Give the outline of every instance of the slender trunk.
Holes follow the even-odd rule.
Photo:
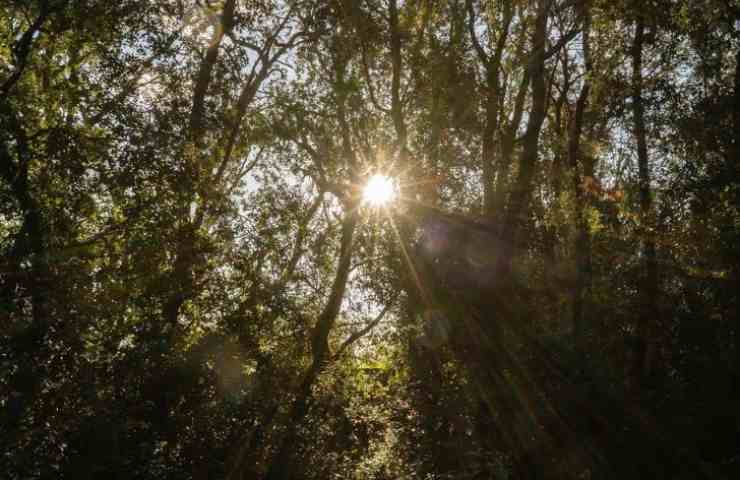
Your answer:
[[[554,121],[551,127],[557,139],[566,139],[564,123],[572,122],[573,118],[568,117],[570,106],[566,104],[567,98],[570,91],[571,83],[569,66],[569,57],[566,52],[561,59],[563,76],[562,89],[558,98],[554,103],[553,110]],[[561,195],[563,186],[562,178],[564,174],[566,158],[568,154],[567,148],[561,141],[557,141],[552,162],[551,179],[554,200],[558,203]],[[567,106],[566,115],[563,115],[563,109]],[[567,136],[569,142],[571,137]]]
[[[506,221],[507,235],[511,241],[512,246],[516,247],[530,200],[538,154],[539,138],[546,112],[545,52],[547,17],[549,2],[545,0],[540,0],[532,41],[534,48],[528,68],[529,79],[532,93],[532,100],[527,127],[523,140],[522,152],[520,158],[518,175],[511,191]]]
[[[495,207],[496,211],[503,211],[506,201],[506,195],[508,183],[508,173],[513,159],[516,135],[523,116],[524,106],[527,91],[529,87],[529,74],[525,71],[516,97],[513,116],[511,120],[501,135],[501,152],[499,172],[497,177]],[[505,226],[502,222],[502,233]]]
[[[482,152],[483,213],[486,217],[498,213],[496,179],[504,175],[506,170],[500,162],[496,162],[496,148],[495,141],[499,126],[499,119],[505,92],[501,92],[501,81],[500,76],[502,55],[509,35],[509,30],[513,17],[513,6],[511,1],[503,1],[503,16],[500,33],[495,41],[495,49],[489,58],[479,40],[475,22],[475,12],[472,0],[467,0],[466,5],[468,12],[468,30],[479,61],[484,67],[486,74],[486,86],[485,121],[483,133]]]
[[[210,83],[212,71],[217,61],[221,42],[223,38],[233,27],[234,20],[235,0],[227,0],[224,6],[221,17],[220,28],[215,28],[214,33],[199,70],[195,85],[192,105],[188,128],[191,141],[197,145],[202,137],[204,125],[204,102]]]
[[[593,177],[594,171],[593,160],[589,158],[581,158],[583,175],[574,173],[574,187],[576,194],[576,217],[577,231],[575,243],[576,267],[576,278],[573,295],[573,331],[575,339],[579,341],[583,340],[585,329],[585,321],[584,317],[588,312],[588,298],[592,277],[591,238],[586,214],[591,203],[588,192],[584,191],[584,178]]]
[[[183,158],[185,163],[183,183],[185,196],[181,199],[180,215],[183,226],[178,243],[171,279],[174,289],[164,302],[162,309],[165,328],[169,328],[169,334],[174,335],[177,325],[177,321],[182,307],[187,300],[192,297],[194,288],[193,271],[197,259],[196,250],[196,233],[204,218],[200,208],[194,220],[190,215],[191,203],[196,202],[195,193],[199,190],[200,171],[211,172],[202,165],[199,153],[204,134],[205,124],[205,100],[211,80],[213,70],[218,60],[219,49],[224,36],[234,27],[235,0],[226,0],[220,19],[220,26],[215,30],[205,56],[201,62],[193,91],[191,111],[187,129],[188,141]]]
[[[402,67],[401,42],[401,36],[399,28],[399,18],[397,0],[391,0],[389,4],[389,13],[391,37],[390,42],[391,50],[392,72],[391,98],[392,96],[391,113],[397,138],[397,143],[401,159],[401,163],[406,169],[407,151],[407,132],[400,93],[400,87]]]
[[[658,272],[656,254],[656,246],[653,238],[652,203],[650,187],[650,173],[644,112],[642,61],[645,25],[643,16],[639,15],[636,22],[632,53],[633,66],[632,77],[632,101],[634,120],[634,134],[637,146],[639,186],[640,209],[643,234],[644,273],[641,284],[641,309],[639,316],[637,346],[634,358],[632,385],[635,386],[651,374],[653,357],[656,352],[652,334],[657,320]]]
[[[183,307],[187,301],[196,296],[196,269],[202,262],[199,253],[197,233],[205,217],[199,201],[204,202],[205,198],[198,198],[198,193],[205,179],[203,173],[210,172],[202,154],[205,131],[205,102],[214,69],[217,62],[222,39],[233,27],[236,0],[227,0],[222,11],[219,28],[215,28],[210,44],[200,65],[193,90],[191,110],[186,132],[187,137],[180,153],[183,169],[179,177],[179,196],[176,208],[179,227],[176,233],[174,259],[171,272],[166,274],[167,289],[162,299],[161,310],[162,322],[152,322],[147,335],[155,346],[153,361],[159,367],[150,380],[154,385],[170,372],[166,360],[174,348],[180,334],[179,319]],[[172,399],[167,392],[152,387],[152,400],[166,438],[172,440],[177,433],[169,424]]]
[[[543,272],[548,286],[544,292],[549,298],[555,308],[555,318],[562,318],[566,317],[564,310],[567,306],[564,302],[559,301],[559,296],[562,286],[559,281],[560,272],[558,247],[561,239],[568,238],[568,226],[564,216],[564,207],[561,203],[561,196],[567,169],[568,156],[567,143],[570,139],[568,127],[572,121],[568,96],[571,90],[570,57],[566,51],[559,58],[562,71],[562,86],[557,98],[552,104],[552,114],[548,121],[555,140],[553,148],[553,159],[549,171],[551,207],[545,207],[553,218],[543,227],[543,253],[544,257]],[[553,67],[547,97],[551,98],[555,83],[553,79],[557,69]]]
[[[291,478],[292,462],[292,456],[299,442],[298,428],[302,423],[308,413],[312,387],[327,363],[329,356],[329,349],[328,338],[340,310],[350,271],[354,233],[359,219],[356,208],[350,208],[345,215],[342,225],[342,235],[339,259],[337,270],[327,302],[318,318],[312,334],[312,363],[305,375],[291,406],[286,425],[287,430],[273,457],[265,477],[266,480],[286,480]]]
[[[442,131],[445,124],[442,101],[443,87],[439,78],[435,78],[432,87],[432,108],[430,114],[430,121],[431,125],[428,152],[428,161],[426,167],[430,173],[430,182],[424,187],[424,203],[433,206],[437,206],[440,201],[440,187],[439,183],[440,175],[440,155]]]
[[[574,186],[577,234],[575,247],[576,263],[576,278],[573,295],[573,330],[576,340],[582,340],[584,333],[584,313],[587,293],[591,280],[591,242],[586,215],[589,205],[587,193],[584,188],[584,179],[593,175],[593,162],[589,159],[583,159],[583,175],[579,173],[580,143],[583,127],[583,118],[590,90],[590,82],[589,77],[591,69],[589,45],[590,19],[586,10],[584,17],[583,42],[584,59],[586,68],[585,75],[570,127],[568,149],[568,154]]]
[[[486,114],[483,136],[482,158],[483,166],[482,170],[483,180],[483,215],[490,216],[494,214],[496,208],[494,183],[496,178],[495,139],[496,133],[498,129],[499,103],[498,94],[498,69],[493,72],[493,66],[489,66],[489,70],[487,76],[487,96],[485,108]]]
[[[345,198],[344,203],[345,212],[342,224],[342,233],[337,271],[333,282],[328,300],[318,318],[311,337],[312,355],[312,363],[305,375],[290,407],[286,425],[286,431],[271,460],[265,478],[267,480],[288,480],[291,476],[293,454],[300,441],[298,430],[308,413],[312,387],[327,363],[330,356],[328,339],[340,310],[351,268],[352,250],[354,235],[359,219],[358,206],[355,201]],[[334,58],[335,84],[338,93],[337,112],[341,132],[343,156],[349,164],[354,175],[357,162],[351,139],[351,132],[346,110],[347,88],[345,81],[347,59],[338,53]]]

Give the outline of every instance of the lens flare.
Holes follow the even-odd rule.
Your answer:
[[[393,179],[387,176],[380,174],[374,174],[368,181],[363,191],[363,202],[368,205],[375,207],[379,207],[384,206],[393,201],[397,195],[397,187]]]

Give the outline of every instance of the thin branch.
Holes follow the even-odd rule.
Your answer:
[[[88,125],[95,125],[107,115],[128,96],[132,94],[135,90],[147,84],[139,84],[140,80],[157,59],[159,55],[165,52],[174,42],[182,31],[183,27],[171,34],[160,51],[156,51],[143,61],[134,73],[134,77],[127,82],[119,93],[111,100],[105,103],[98,112],[91,117],[85,119]],[[157,78],[155,76],[152,81]]]
[[[562,48],[571,40],[576,37],[581,30],[580,28],[576,27],[565,35],[559,38],[558,42],[545,52],[544,56],[544,60],[548,59]],[[583,17],[579,15],[577,22],[580,23]]]
[[[366,51],[365,44],[363,41],[362,54],[362,62],[363,72],[368,88],[370,99],[372,103],[376,108],[382,112],[386,113],[390,113],[390,109],[381,106],[377,100],[369,71],[367,60],[367,56]]]
[[[507,0],[504,5],[504,16],[501,34],[498,38],[493,60],[496,70],[498,70],[509,33],[510,26],[514,15],[511,3],[511,0]]]
[[[523,114],[524,104],[529,83],[529,73],[525,70],[523,74],[518,92],[515,101],[515,106],[511,121],[507,133],[513,138],[520,125]]]
[[[341,345],[333,357],[334,360],[340,358],[347,349],[354,343],[368,333],[380,323],[387,313],[393,306],[394,302],[387,304],[384,308],[375,318],[362,329],[351,334]]]
[[[304,219],[300,223],[298,229],[296,241],[293,250],[290,261],[284,270],[276,286],[277,291],[281,290],[290,280],[294,273],[298,263],[304,252],[303,245],[307,235],[307,229],[308,225],[313,219],[323,201],[324,192],[320,192],[316,199],[312,204]]]
[[[234,178],[227,190],[227,195],[230,195],[232,191],[236,188],[241,180],[250,172],[257,166],[262,158],[265,148],[261,146],[254,158],[251,162],[247,162],[247,157]]]
[[[247,109],[254,99],[261,85],[270,74],[272,66],[290,47],[299,34],[291,35],[287,45],[280,47],[274,55],[270,56],[270,51],[278,36],[287,23],[288,17],[286,17],[274,33],[267,41],[252,69],[249,76],[242,89],[233,115],[231,128],[226,141],[225,152],[218,170],[217,179],[219,179],[227,165],[230,161],[233,150],[238,140],[241,128],[241,124]],[[257,72],[257,66],[258,62],[261,66]]]

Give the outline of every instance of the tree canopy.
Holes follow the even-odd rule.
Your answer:
[[[740,473],[740,6],[730,0],[0,0],[0,470],[5,478],[260,479],[731,479]]]

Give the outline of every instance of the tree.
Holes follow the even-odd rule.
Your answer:
[[[120,1],[0,1],[0,467],[7,478],[155,478],[308,479],[331,478],[736,478],[740,363],[738,343],[738,155],[740,115],[740,10],[723,0],[646,2],[475,0],[254,1],[218,0]],[[368,184],[386,175],[387,197],[370,202]]]

